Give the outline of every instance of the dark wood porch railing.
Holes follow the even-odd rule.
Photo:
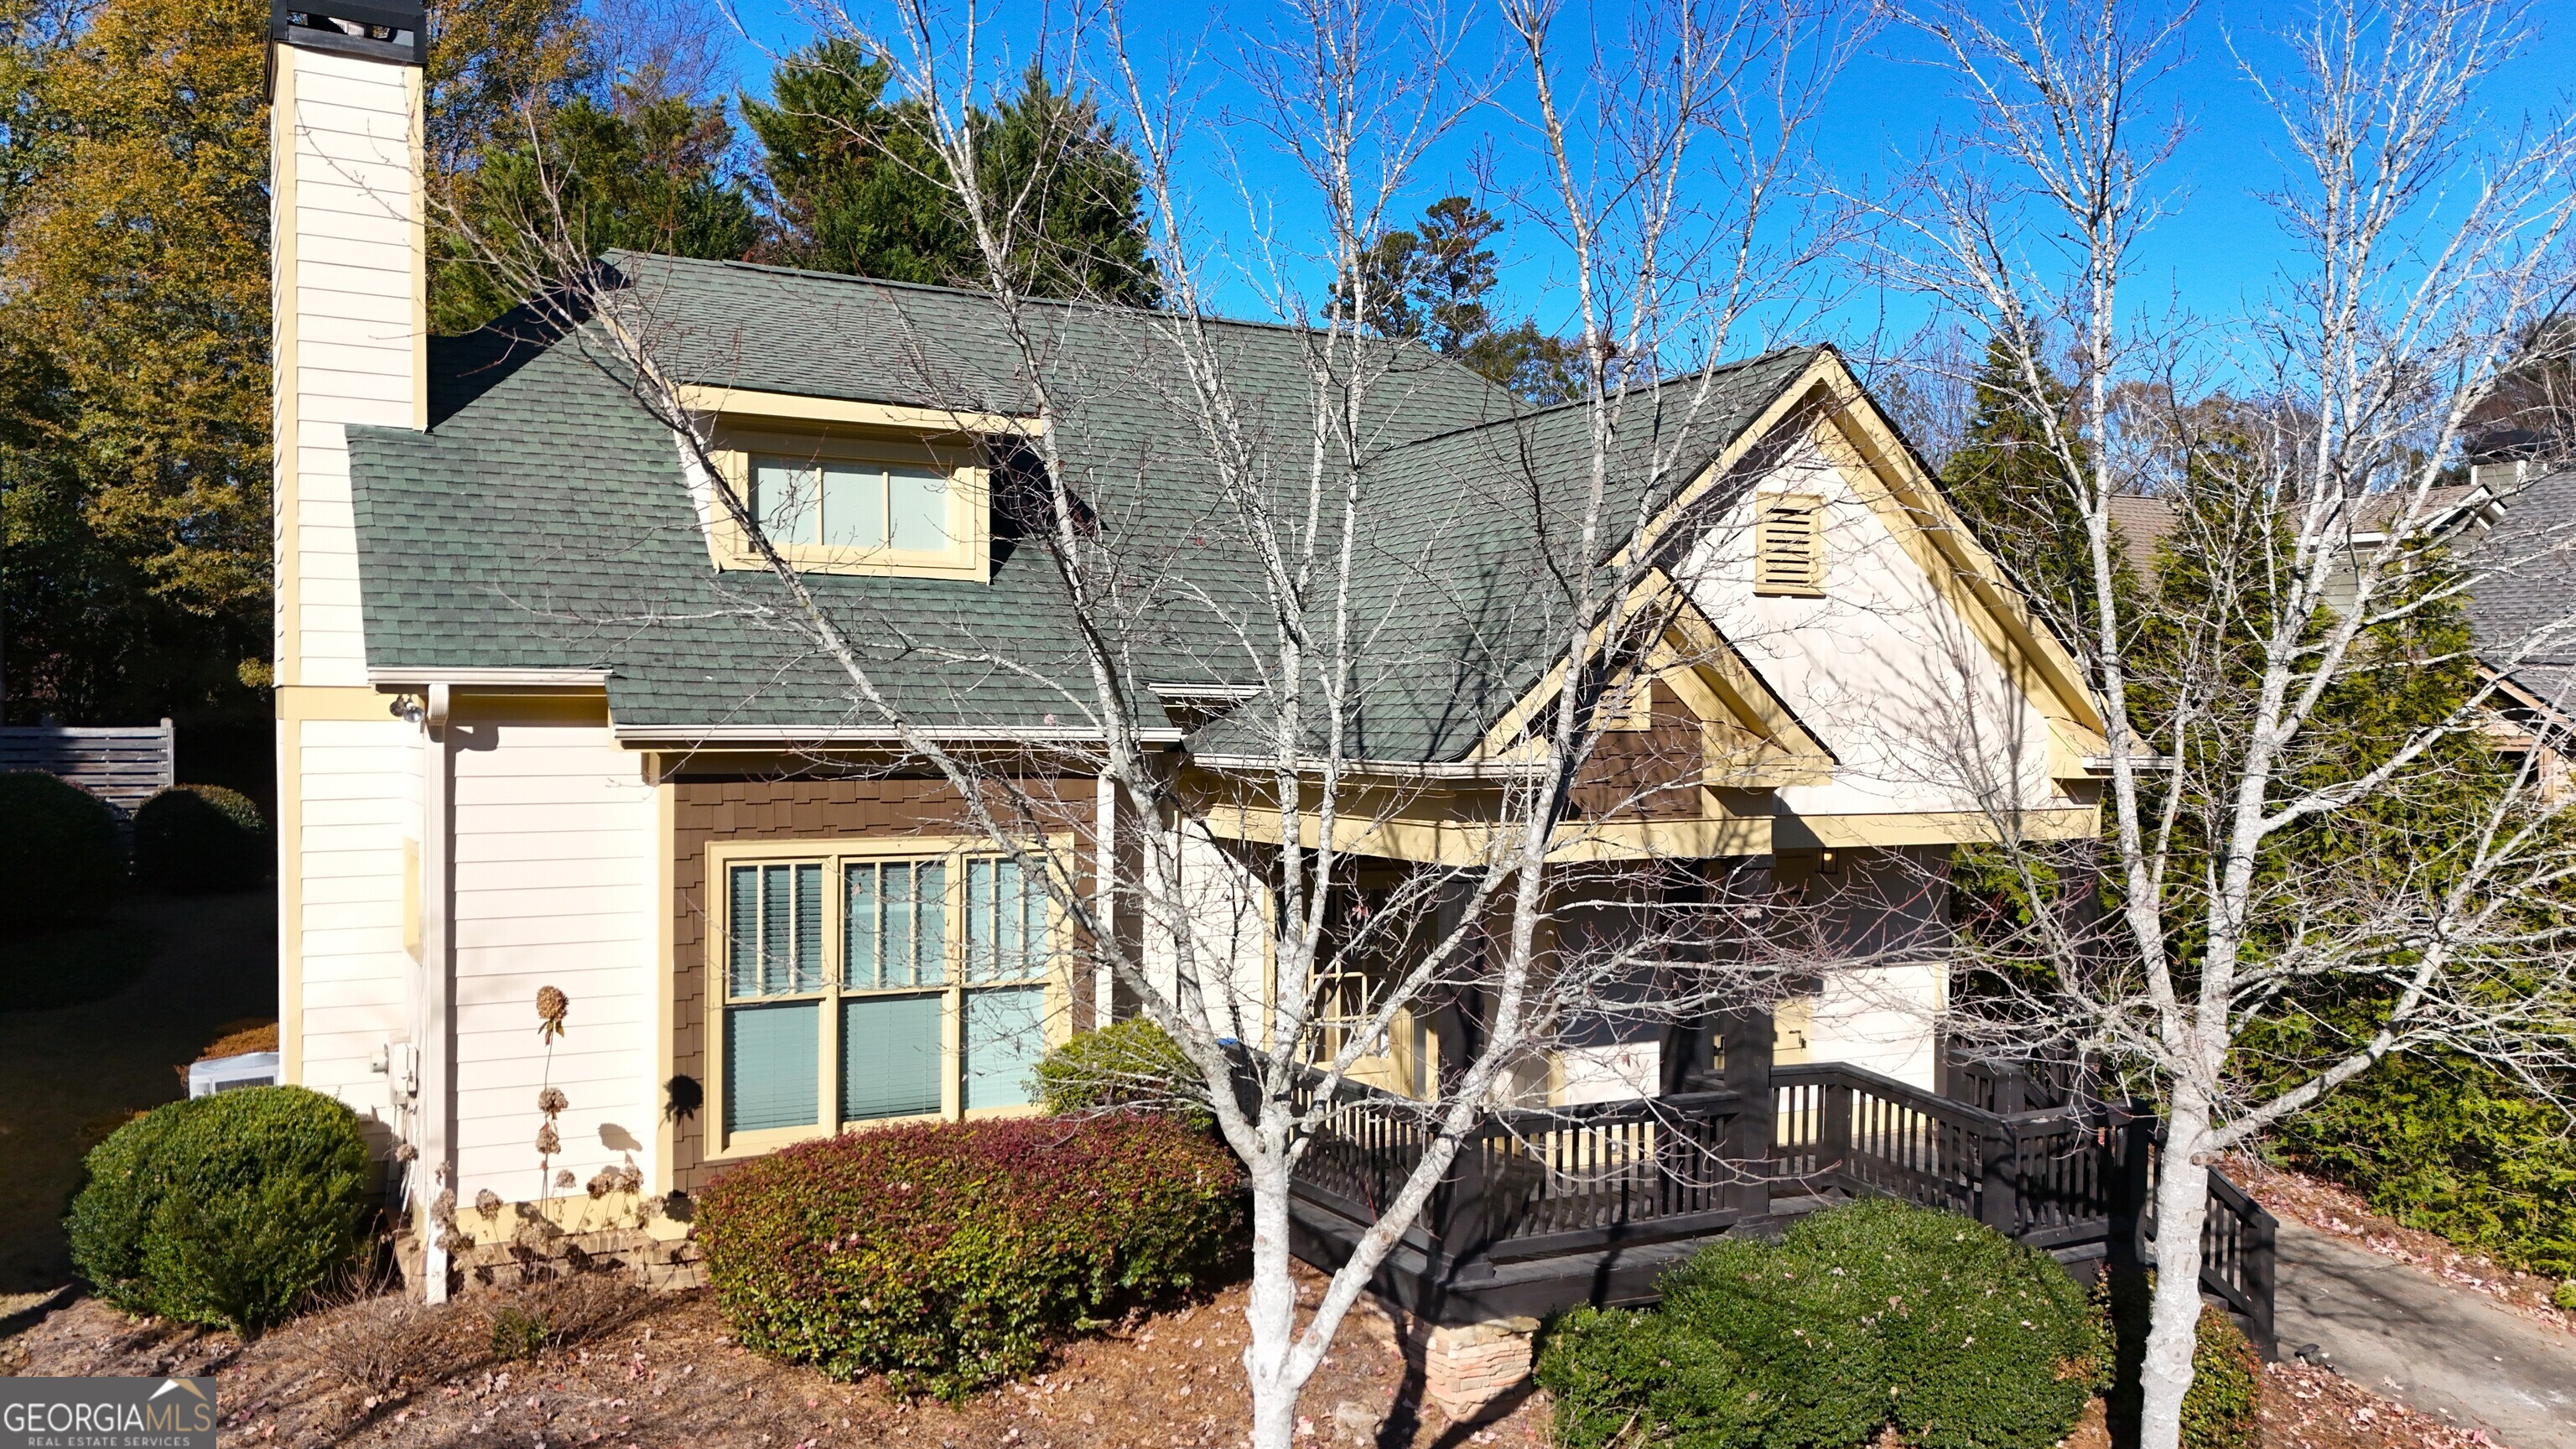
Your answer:
[[[1714,1234],[1768,1208],[1768,1184],[1742,1166],[1760,1147],[1744,1130],[1741,1094],[1713,1091],[1549,1109],[1498,1110],[1482,1114],[1427,1207],[1404,1232],[1407,1244],[1446,1265],[1574,1255],[1612,1247]],[[1295,1177],[1296,1194],[1359,1223],[1374,1222],[1410,1176],[1433,1138],[1436,1124],[1419,1103],[1347,1081],[1338,1086],[1304,1146]]]
[[[2082,1099],[2034,1111],[1996,1113],[1846,1063],[1773,1067],[1766,1092],[1705,1091],[1583,1106],[1489,1111],[1477,1121],[1440,1188],[1402,1237],[1428,1277],[1450,1287],[1559,1265],[1566,1305],[1603,1296],[1609,1268],[1632,1249],[1712,1236],[1771,1214],[1774,1198],[1885,1195],[1963,1214],[2067,1260],[2137,1261],[2153,1234],[2145,1212],[2154,1174],[2155,1118],[2138,1108]],[[1295,1195],[1356,1228],[1375,1222],[1420,1161],[1436,1127],[1419,1103],[1345,1082],[1316,1119],[1295,1174]],[[2271,1353],[2274,1220],[2232,1183],[2212,1172],[2202,1286],[2234,1311],[2266,1354]]]

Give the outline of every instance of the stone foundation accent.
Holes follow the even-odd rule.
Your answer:
[[[524,1232],[512,1242],[477,1245],[454,1255],[452,1287],[467,1293],[501,1289],[588,1272],[615,1272],[629,1275],[639,1286],[660,1292],[703,1287],[706,1281],[700,1250],[691,1238],[660,1238],[635,1228],[575,1234]]]
[[[509,1241],[482,1243],[458,1251],[451,1260],[448,1285],[451,1296],[504,1290],[527,1283],[549,1281],[581,1273],[606,1272],[625,1274],[640,1287],[654,1291],[677,1291],[707,1286],[701,1250],[691,1237],[666,1237],[640,1229],[616,1229],[579,1233],[550,1232],[551,1224],[529,1223]],[[418,1292],[423,1263],[417,1239],[406,1235],[395,1250],[407,1287]]]
[[[1424,1398],[1454,1422],[1469,1422],[1529,1381],[1534,1361],[1534,1337],[1540,1323],[1533,1317],[1516,1317],[1465,1324],[1432,1324],[1366,1293],[1354,1305],[1351,1318],[1373,1337],[1397,1347],[1422,1379]]]

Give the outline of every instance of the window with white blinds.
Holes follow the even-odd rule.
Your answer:
[[[1754,592],[1765,595],[1820,596],[1824,593],[1826,570],[1823,499],[1817,495],[1785,494],[1759,495],[1757,502]]]
[[[853,1123],[1023,1105],[1032,1100],[1027,1078],[1046,1046],[1053,917],[1043,873],[1019,859],[954,851],[916,857],[838,855],[722,862],[724,976],[720,1124],[728,1141],[746,1134],[820,1133]]]

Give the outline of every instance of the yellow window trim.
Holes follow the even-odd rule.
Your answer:
[[[844,930],[837,898],[842,865],[853,862],[940,859],[947,865],[944,940],[950,950],[962,953],[965,937],[964,860],[1008,854],[977,836],[905,836],[716,842],[708,847],[703,997],[707,1067],[704,1080],[705,1161],[731,1161],[842,1133],[926,1121],[957,1121],[1033,1115],[1042,1110],[1034,1104],[968,1109],[963,1105],[963,998],[971,988],[962,978],[962,955],[943,963],[943,982],[935,987],[853,988],[844,987]],[[724,1012],[729,1006],[729,870],[735,866],[820,861],[829,902],[823,932],[823,989],[761,1000],[824,1002],[818,1016],[817,1125],[726,1132]],[[879,996],[925,996],[935,993],[942,999],[941,1108],[936,1113],[839,1121],[840,1012],[830,1007],[843,999]],[[1072,991],[1070,930],[1062,913],[1049,906],[1048,970],[1033,981],[990,985],[1038,984],[1046,990],[1042,1015],[1046,1046],[1060,1045],[1070,1034]],[[1073,859],[1074,838],[1066,834],[1046,837],[1046,850],[1059,866]]]
[[[922,434],[1039,436],[1046,428],[1041,417],[859,401],[698,384],[685,384],[678,389],[680,405],[694,412],[733,419],[800,425],[841,425]]]
[[[926,466],[945,471],[949,478],[945,525],[949,546],[935,551],[780,544],[780,552],[800,573],[935,578],[989,582],[991,557],[990,474],[971,444],[841,429],[795,429],[725,419],[716,426],[710,451],[727,484],[746,504],[752,500],[753,459],[760,456],[781,457],[801,462],[843,462],[898,466]],[[713,546],[720,569],[761,570],[768,567],[733,520],[720,514],[714,522]]]

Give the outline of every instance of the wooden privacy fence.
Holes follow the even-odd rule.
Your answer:
[[[175,735],[170,721],[165,719],[156,727],[72,727],[38,726],[0,727],[0,771],[41,771],[54,774],[101,797],[127,818],[154,794],[175,782]]]

